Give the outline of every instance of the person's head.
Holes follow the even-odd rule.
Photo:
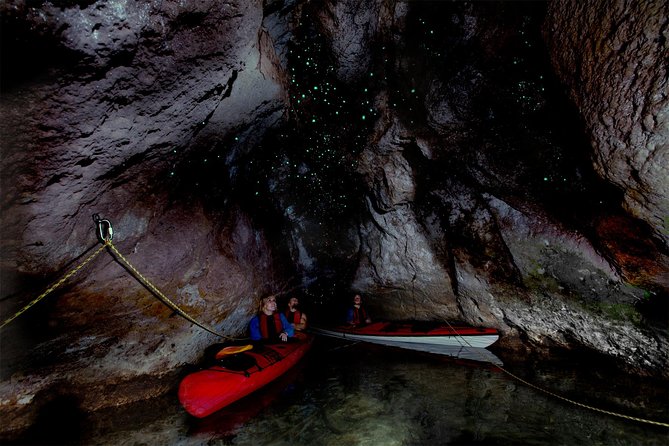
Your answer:
[[[275,312],[277,308],[276,297],[272,295],[273,296],[268,296],[263,298],[261,301],[260,310],[265,313],[269,315]]]
[[[288,308],[292,309],[296,309],[299,305],[299,299],[296,297],[291,297],[288,302]]]
[[[360,294],[356,294],[353,299],[353,303],[356,305],[360,305],[362,301],[361,295]]]

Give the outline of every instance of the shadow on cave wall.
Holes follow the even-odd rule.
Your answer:
[[[25,431],[21,437],[11,444],[20,445],[44,445],[48,444],[69,445],[80,444],[87,424],[88,415],[80,407],[80,402],[75,396],[64,393],[53,397],[40,408],[34,423]]]

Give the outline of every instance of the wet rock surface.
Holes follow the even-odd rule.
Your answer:
[[[1,5],[3,44],[1,121],[2,143],[2,317],[8,318],[97,249],[93,213],[113,221],[115,248],[151,282],[196,320],[228,336],[243,337],[259,296],[294,289],[313,316],[346,306],[353,290],[363,293],[373,314],[395,319],[460,320],[501,330],[500,348],[514,350],[578,349],[603,354],[629,373],[668,379],[667,310],[669,267],[667,242],[666,83],[666,7],[659,2],[622,3],[602,17],[598,4],[475,2],[378,2],[105,2],[29,3],[15,0]],[[68,398],[87,411],[132,402],[172,390],[186,364],[196,361],[206,346],[220,339],[183,319],[153,296],[107,249],[59,289],[2,329],[1,409],[5,432],[25,430],[50,400]]]

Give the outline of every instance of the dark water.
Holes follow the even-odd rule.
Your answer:
[[[338,340],[318,338],[313,348],[299,365],[275,383],[203,420],[196,420],[181,409],[174,394],[134,406],[100,412],[88,417],[70,443],[102,445],[384,445],[669,445],[669,429],[644,424],[599,413],[570,404],[531,388],[488,364],[367,344],[347,344]],[[533,363],[526,368],[514,366],[512,372],[534,384],[570,398],[608,410],[666,422],[669,418],[667,390],[631,380],[613,379],[601,371],[582,373],[576,365],[562,363],[558,366]]]

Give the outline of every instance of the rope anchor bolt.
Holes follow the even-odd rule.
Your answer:
[[[107,219],[101,219],[98,214],[94,214],[93,217],[95,224],[96,222],[97,229],[96,233],[99,241],[106,245],[112,241],[113,237],[113,230],[111,222]]]

